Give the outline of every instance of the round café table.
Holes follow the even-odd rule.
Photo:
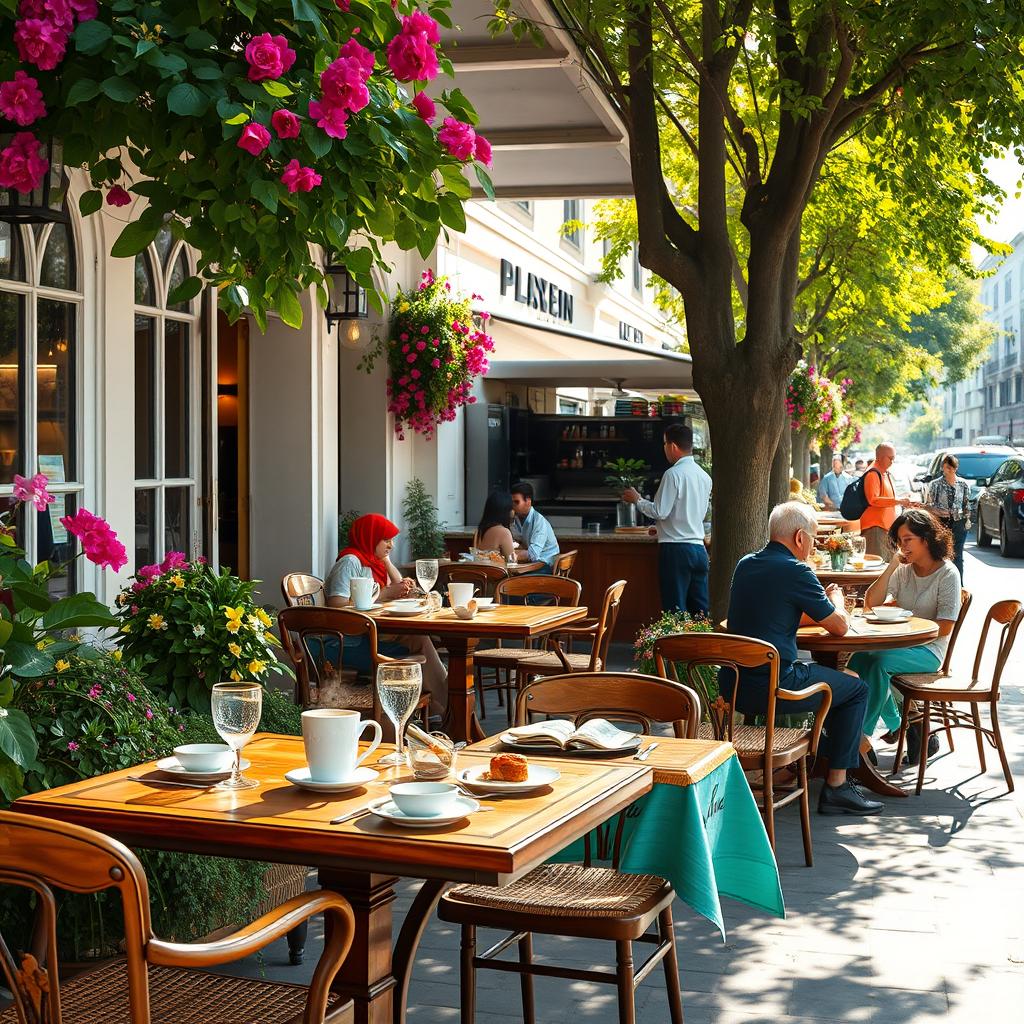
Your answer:
[[[862,570],[856,570],[848,568],[843,570],[833,570],[830,565],[819,567],[814,567],[815,574],[823,585],[837,584],[843,588],[854,588],[866,590],[881,576],[887,565],[884,560],[877,563],[872,563]]]

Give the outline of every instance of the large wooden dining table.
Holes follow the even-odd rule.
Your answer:
[[[442,640],[448,652],[448,703],[443,730],[455,740],[473,742],[486,736],[475,714],[475,684],[473,653],[481,639],[525,641],[548,634],[587,617],[588,609],[584,606],[493,605],[480,611],[470,620],[458,618],[450,607],[434,613],[426,612],[411,616],[390,614],[386,605],[366,613],[375,619],[379,633],[393,635],[412,634],[436,636]]]
[[[407,768],[383,769],[376,783],[342,794],[316,793],[297,788],[285,780],[284,773],[307,763],[301,738],[259,733],[243,750],[251,765],[244,774],[259,781],[259,787],[235,792],[162,786],[153,762],[19,798],[13,810],[91,827],[136,847],[316,866],[322,885],[344,894],[352,904],[357,928],[353,945],[334,985],[344,999],[354,999],[356,1024],[402,1024],[416,947],[445,885],[453,881],[500,886],[518,879],[652,789],[655,769],[640,762],[564,761],[560,778],[544,790],[517,798],[481,798],[483,810],[455,824],[424,830],[405,829],[369,815],[333,825],[331,820],[387,794],[387,785],[412,778]],[[393,944],[392,906],[399,877],[425,879]],[[489,762],[487,753],[464,752],[459,761],[464,766]],[[132,781],[131,775],[152,781]]]

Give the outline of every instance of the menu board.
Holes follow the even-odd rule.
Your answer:
[[[54,546],[67,543],[68,539],[67,531],[60,521],[66,514],[66,495],[62,493],[56,493],[54,502],[49,505],[47,510],[49,515],[52,534],[52,541]],[[50,483],[65,483],[64,455],[46,455],[40,454],[38,458],[39,472],[45,475]]]

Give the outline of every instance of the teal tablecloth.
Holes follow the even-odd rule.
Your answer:
[[[776,862],[758,808],[737,759],[732,757],[696,784],[684,787],[659,783],[632,808],[625,821],[620,871],[657,874],[671,881],[679,898],[716,924],[726,938],[720,896],[729,896],[781,918],[786,914]],[[554,860],[565,862],[582,860],[581,840],[561,852]]]

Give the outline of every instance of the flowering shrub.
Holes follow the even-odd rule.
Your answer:
[[[641,629],[634,638],[634,661],[637,671],[644,674],[657,675],[654,653],[655,641],[661,637],[681,633],[714,633],[714,627],[709,619],[680,611],[666,611],[656,620]],[[695,688],[700,696],[705,710],[711,706],[719,692],[717,674],[712,666],[699,666],[691,679],[687,679],[686,666],[676,665],[676,671],[680,681]]]
[[[264,330],[268,308],[294,327],[302,323],[299,293],[315,284],[321,303],[326,303],[324,279],[309,243],[329,249],[371,293],[371,266],[385,266],[378,242],[395,241],[402,248],[430,252],[443,224],[461,231],[471,187],[463,171],[471,161],[483,191],[494,196],[489,176],[490,146],[475,130],[476,112],[457,88],[424,97],[422,89],[440,75],[452,76],[452,63],[440,52],[440,26],[450,27],[449,0],[428,0],[423,11],[411,0],[223,0],[165,0],[156,6],[128,0],[0,0],[0,116],[12,137],[0,145],[0,187],[31,192],[48,170],[44,141],[59,139],[67,166],[87,168],[92,186],[80,199],[81,213],[136,203],[111,253],[127,258],[144,250],[168,218],[173,236],[184,239],[199,253],[198,274],[181,283],[168,299],[171,304],[194,297],[206,283],[218,286],[221,305],[233,320],[247,307]],[[436,101],[448,112],[440,131],[432,129]]]
[[[142,667],[154,691],[177,706],[207,713],[210,707],[210,691],[215,683],[225,680],[252,679],[258,681],[274,668],[288,671],[277,659],[278,638],[270,631],[273,621],[266,611],[254,603],[252,596],[258,581],[243,581],[226,570],[216,574],[201,558],[189,563],[182,552],[170,552],[161,564],[142,566],[116,599],[121,626],[117,642],[122,653]]]
[[[844,397],[853,382],[847,378],[838,383],[819,373],[816,367],[801,360],[792,373],[786,399],[786,409],[792,428],[806,430],[811,439],[830,446],[834,451],[860,439],[860,430],[853,424],[851,416],[844,408]]]
[[[386,354],[389,372],[387,384],[388,411],[394,414],[395,432],[403,440],[407,428],[432,438],[438,423],[454,420],[457,407],[475,402],[471,392],[474,378],[487,373],[489,366],[487,355],[495,348],[491,336],[474,326],[471,299],[453,297],[447,278],[435,278],[430,269],[424,271],[417,289],[408,293],[400,290],[393,303],[387,341],[379,338],[360,363],[363,369],[370,370],[380,354]],[[480,312],[478,319],[485,323],[490,314]]]

